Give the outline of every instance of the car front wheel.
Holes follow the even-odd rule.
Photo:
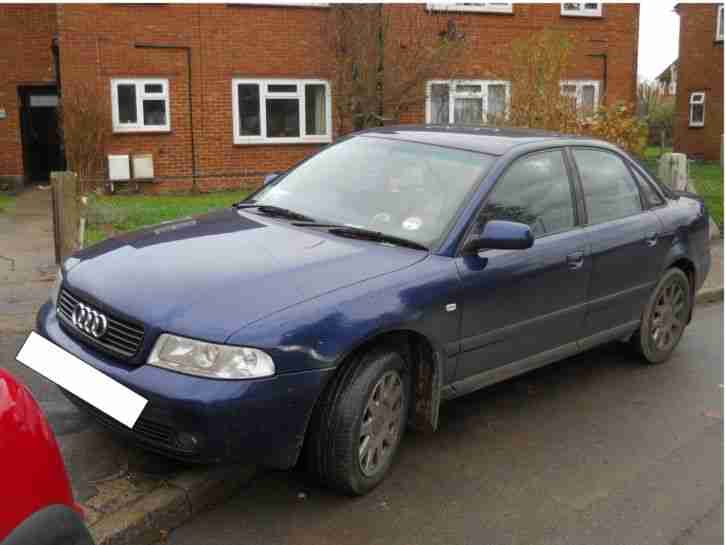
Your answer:
[[[690,316],[693,299],[689,281],[685,273],[681,269],[673,268],[666,271],[653,292],[644,311],[639,331],[634,334],[632,341],[636,350],[650,364],[661,363],[667,360],[675,349],[681,338]]]
[[[399,448],[405,428],[411,393],[410,373],[402,356],[393,349],[378,348],[364,355],[345,370],[323,400],[318,416],[312,424],[310,463],[315,473],[329,486],[341,492],[351,495],[365,494],[379,484],[387,474]]]

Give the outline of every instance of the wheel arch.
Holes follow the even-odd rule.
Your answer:
[[[408,418],[410,427],[423,431],[435,431],[438,425],[439,409],[444,372],[444,354],[428,336],[421,332],[410,328],[397,328],[376,332],[362,339],[339,356],[336,366],[336,371],[318,397],[318,402],[326,397],[326,389],[337,387],[338,377],[344,376],[350,365],[356,365],[361,354],[381,346],[388,346],[399,351],[410,367],[412,374],[413,397]]]
[[[696,271],[694,263],[687,255],[678,255],[672,256],[663,272],[664,272],[672,268],[677,268],[683,271],[688,279],[691,293],[692,301],[691,307],[688,318],[688,323],[690,323],[692,317],[694,304],[693,303],[693,298],[695,298],[695,277]]]

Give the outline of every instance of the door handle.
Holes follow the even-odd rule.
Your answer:
[[[651,232],[646,235],[645,242],[648,247],[653,247],[657,244],[658,240],[658,233],[656,232]]]
[[[578,270],[583,266],[584,262],[584,252],[580,251],[569,254],[566,259],[567,260],[568,268],[572,270]]]

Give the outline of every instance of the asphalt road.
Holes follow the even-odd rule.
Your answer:
[[[264,473],[237,497],[169,534],[169,545],[274,544],[440,544],[707,545],[723,543],[723,403],[723,304],[699,307],[674,357],[662,366],[644,366],[616,345],[607,346],[443,405],[439,431],[432,435],[408,434],[391,475],[381,486],[364,498],[346,499],[308,483],[301,472]]]

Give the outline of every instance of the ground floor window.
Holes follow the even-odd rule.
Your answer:
[[[113,128],[114,132],[165,131],[170,131],[169,96],[169,81],[165,79],[113,79],[111,83],[112,91],[112,106]]]
[[[427,89],[426,114],[426,122],[436,124],[494,124],[498,121],[506,119],[510,96],[510,82],[501,80],[436,80],[428,82]]]
[[[694,92],[690,94],[689,101],[689,127],[703,127],[705,119],[705,92]]]
[[[235,144],[267,143],[326,143],[332,141],[331,101],[329,84],[322,80],[276,80],[234,79],[232,87],[234,139]]]
[[[580,80],[569,80],[560,82],[561,95],[570,98],[577,110],[586,113],[591,113],[596,110],[600,99],[600,85],[598,81]]]

